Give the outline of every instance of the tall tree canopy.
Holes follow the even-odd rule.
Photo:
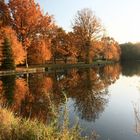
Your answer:
[[[120,58],[121,50],[119,45],[113,38],[109,37],[103,37],[101,41],[102,41],[102,43],[104,54],[104,58],[108,60],[113,60],[118,61]]]
[[[38,19],[40,19],[41,13],[39,5],[36,5],[34,1],[32,0],[10,0],[9,3],[10,10],[12,18],[12,25],[13,27],[17,33],[19,40],[23,43],[25,43],[25,40],[31,36],[31,35],[34,31],[36,27],[37,22],[38,24]]]
[[[30,46],[32,41],[38,37],[41,37],[47,40],[44,42],[46,42],[50,36],[51,32],[52,29],[54,24],[53,19],[53,18],[46,13],[45,16],[41,11],[40,6],[37,4],[36,4],[34,0],[10,0],[9,3],[10,13],[11,11],[12,25],[13,29],[16,31],[19,41],[23,43],[22,44],[25,50]]]
[[[35,0],[9,0],[7,4],[2,0],[0,2],[0,44],[2,43],[5,36],[10,40],[13,53],[14,60],[16,64],[25,63],[28,68],[28,63],[30,64],[45,63],[45,61],[52,58],[53,62],[56,62],[56,59],[64,60],[65,63],[69,62],[74,63],[78,61],[83,61],[86,63],[90,63],[96,58],[104,58],[112,60],[119,60],[119,56],[120,52],[117,42],[108,37],[102,38],[104,33],[104,29],[101,24],[101,21],[96,16],[90,9],[83,9],[77,12],[74,20],[73,27],[72,25],[73,30],[67,33],[64,29],[55,25],[53,17],[48,14],[49,13],[44,14],[41,9],[38,3],[35,2]]]
[[[28,49],[28,56],[29,64],[45,64],[45,60],[49,60],[51,58],[51,54],[50,47],[49,49],[50,44],[48,44],[44,41],[46,40],[40,39],[34,39],[36,40],[32,41],[31,45]]]
[[[34,2],[34,0],[10,0],[9,2],[10,12],[11,12],[13,28],[16,30],[19,40],[22,41],[23,45],[26,45],[26,40],[31,39],[32,39],[37,36],[45,35],[46,34],[48,35],[50,32],[50,28],[53,27],[53,21],[51,16],[49,16],[46,12],[46,15],[42,15],[44,14],[42,13],[39,5]]]
[[[69,56],[68,45],[68,38],[67,33],[63,29],[59,27],[55,27],[55,34],[52,39],[51,44],[52,44],[51,48],[53,56],[53,62],[56,63],[56,59],[63,58],[65,59],[67,56],[68,54]]]
[[[10,12],[8,8],[8,6],[9,5],[5,4],[4,0],[0,0],[0,27],[2,27],[10,24],[11,21]]]
[[[84,55],[80,57],[83,57],[85,59],[86,63],[89,63],[89,53],[91,45],[91,42],[94,40],[96,40],[100,38],[102,34],[103,29],[101,25],[100,21],[93,13],[90,9],[83,9],[80,11],[78,11],[74,21],[73,28],[75,35],[76,33],[77,39],[76,37],[77,41],[76,39],[80,51],[79,56],[80,54]]]

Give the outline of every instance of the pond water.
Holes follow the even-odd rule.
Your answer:
[[[140,140],[140,63],[125,63],[121,65],[119,64],[107,65],[103,67],[98,67],[87,69],[74,69],[58,70],[50,72],[24,75],[10,76],[4,76],[0,77],[0,105],[8,107],[18,116],[34,119],[35,118],[46,123],[50,122],[52,116],[54,112],[61,115],[66,106],[68,110],[68,114],[70,122],[70,126],[74,125],[77,120],[82,130],[81,136],[90,135],[95,131],[100,135],[99,140]],[[67,96],[67,102],[65,101]],[[59,120],[62,121],[62,118]]]

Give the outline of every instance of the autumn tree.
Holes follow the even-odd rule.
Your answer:
[[[104,58],[108,60],[110,60],[119,61],[121,52],[119,44],[112,38],[110,37],[103,37],[101,41],[102,41],[103,48],[104,52]]]
[[[15,31],[16,31],[19,41],[23,43],[22,44],[27,53],[27,48],[29,47],[31,43],[37,36],[45,38],[50,36],[51,30],[52,26],[53,28],[53,24],[52,17],[47,14],[47,12],[44,16],[42,12],[41,12],[39,4],[36,4],[34,0],[10,0],[9,2],[9,6],[11,14],[12,20],[12,26]],[[26,58],[26,66],[28,67],[27,57]],[[27,56],[27,54],[25,55]]]
[[[11,19],[10,14],[10,10],[9,12],[8,5],[3,1],[5,0],[0,0],[0,27],[6,26],[10,24]]]
[[[55,31],[55,35],[53,37],[51,42],[52,44],[51,51],[52,49],[52,54],[53,58],[51,59],[53,59],[53,63],[56,63],[56,59],[61,58],[62,60],[63,58],[66,63],[67,57],[69,55],[69,51],[67,50],[68,48],[67,35],[65,31],[61,28],[60,27],[56,27],[54,31]]]
[[[72,32],[68,32],[67,35],[67,44],[68,42],[67,46],[68,44],[67,49],[69,53],[69,56],[71,60],[70,59],[71,63],[76,63],[77,62],[77,58],[79,54],[79,47],[77,46],[78,44],[76,42],[76,34]]]
[[[94,60],[102,60],[104,55],[103,56],[104,52],[104,48],[102,43],[99,39],[98,41],[92,41],[90,51],[90,55],[89,53],[90,57],[90,61],[92,62]]]
[[[103,29],[101,25],[100,21],[93,13],[90,9],[83,9],[80,11],[78,11],[74,21],[73,28],[74,33],[78,36],[77,37],[76,39],[78,47],[80,47],[79,55],[79,57],[81,53],[84,56],[80,56],[83,57],[86,63],[89,63],[89,55],[91,44],[92,41],[95,40],[99,39],[102,34]]]
[[[28,60],[29,64],[45,64],[45,61],[50,59],[51,58],[50,43],[48,44],[49,43],[44,41],[46,40],[40,39],[36,39],[32,41],[31,45],[28,49]]]
[[[24,48],[23,50],[22,44],[18,41],[17,36],[15,32],[11,27],[6,26],[2,28],[1,27],[0,34],[0,44],[5,40],[3,39],[8,38],[10,41],[11,46],[13,54],[13,58],[16,65],[21,64],[23,64],[25,62],[25,58],[26,54]],[[2,59],[2,54],[1,57]]]
[[[17,32],[18,38],[22,43],[23,44],[25,44],[27,38],[28,39],[34,31],[36,27],[35,27],[37,22],[38,24],[38,19],[40,19],[41,15],[41,13],[39,5],[36,5],[34,1],[35,0],[10,0],[9,2],[9,6],[12,18],[12,25],[15,31]],[[24,47],[26,47],[25,45]]]

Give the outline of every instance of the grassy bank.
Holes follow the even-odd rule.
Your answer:
[[[46,126],[46,125],[36,120],[23,119],[18,117],[15,117],[13,113],[10,111],[6,109],[0,109],[0,140],[73,140],[71,139],[76,140],[86,139],[81,137],[80,136],[80,132],[77,126],[71,129],[68,129],[65,125],[65,128],[60,130],[59,129],[58,125],[57,127],[57,122],[50,124]]]
[[[85,137],[81,137],[80,134],[80,130],[77,124],[73,128],[69,129],[67,125],[67,121],[63,123],[61,130],[58,126],[58,122],[56,121],[48,125],[43,124],[43,123],[36,120],[23,119],[19,117],[14,116],[14,114],[10,111],[7,109],[0,109],[0,140],[86,140],[89,138]],[[92,140],[97,138],[96,137],[95,134],[93,138],[92,136]]]

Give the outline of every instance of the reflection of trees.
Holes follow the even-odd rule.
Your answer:
[[[105,106],[108,101],[108,92],[107,88],[110,84],[115,82],[119,78],[120,68],[118,64],[114,65],[106,66],[101,68],[81,69],[70,69],[66,71],[59,73],[55,71],[50,74],[41,73],[33,74],[29,74],[28,83],[26,79],[18,77],[15,80],[15,76],[2,77],[0,84],[1,98],[0,103],[7,104],[11,107],[14,112],[24,117],[37,118],[40,120],[45,121],[50,119],[52,115],[55,115],[53,110],[55,109],[56,113],[65,100],[63,92],[67,93],[67,97],[74,99],[75,103],[75,108],[78,112],[81,118],[90,121],[97,119],[104,110]]]
[[[111,84],[115,82],[119,77],[119,75],[121,72],[121,68],[119,64],[117,63],[118,64],[106,65],[103,69],[103,71],[101,75],[103,76],[101,76],[103,80],[106,85],[106,86]]]
[[[49,77],[45,77],[45,75],[41,73],[42,74],[36,74],[34,75],[30,74],[29,77],[29,84],[28,82],[29,88],[29,93],[25,98],[25,99],[22,104],[22,115],[27,117],[36,118],[36,117],[41,120],[43,120],[45,121],[48,115],[48,113],[50,110],[51,100],[50,95],[50,91],[52,87],[52,81]]]
[[[51,77],[53,82],[52,88],[53,100],[56,105],[58,105],[62,103],[64,103],[65,99],[64,98],[64,93],[63,95],[64,86],[60,83],[63,83],[60,81],[64,81],[61,79],[65,79],[67,74],[66,75],[66,71],[65,71],[62,73],[58,73],[54,70],[52,74],[51,73]]]
[[[89,121],[96,120],[94,119],[98,118],[100,113],[103,112],[104,108],[104,106],[107,102],[107,99],[103,97],[107,94],[105,91],[101,91],[103,90],[103,84],[99,77],[99,76],[96,72],[98,71],[95,69],[86,69],[86,70],[79,72],[77,72],[77,76],[74,77],[78,77],[79,77],[78,82],[77,84],[74,84],[74,87],[70,87],[68,90],[69,96],[70,97],[74,99],[75,99],[75,106],[79,113],[79,116],[83,119],[85,119]],[[76,83],[76,81],[75,82],[73,77],[73,83]],[[75,78],[75,80],[78,79],[76,78]]]
[[[126,76],[140,75],[140,66],[139,61],[131,61],[127,62],[123,62],[122,65],[122,74]]]
[[[58,109],[62,101],[61,99],[65,97],[59,95],[62,91],[61,87],[57,86],[56,87],[57,81],[53,83],[52,79],[55,81],[52,75],[52,78],[49,76],[42,73],[38,73],[40,74],[30,74],[28,80],[28,84],[26,78],[24,80],[24,77],[22,78],[17,77],[17,79],[13,76],[2,77],[0,83],[0,93],[1,91],[0,98],[1,96],[0,101],[1,105],[9,105],[8,107],[12,109],[15,113],[22,116],[23,117],[37,118],[40,120],[45,121],[50,118],[51,118],[52,115],[55,115],[54,109]]]
[[[21,106],[23,101],[28,94],[29,92],[28,93],[29,90],[26,82],[25,79],[21,78],[17,78],[16,80],[14,94],[14,101],[12,107],[12,108],[15,112],[20,113],[21,112],[20,108],[21,110]]]
[[[69,97],[73,98],[75,101],[75,107],[78,111],[81,118],[90,121],[97,119],[99,117],[100,113],[104,111],[105,106],[108,101],[107,97],[108,93],[107,87],[111,84],[115,82],[119,77],[120,71],[120,67],[117,63],[116,65],[112,65],[106,66],[100,69],[99,68],[89,69],[77,70],[79,69],[73,69],[69,72],[68,73],[67,77],[61,80],[59,84],[60,85],[64,87],[67,92]]]
[[[22,103],[21,110],[22,110],[21,112],[22,116],[27,117],[33,118],[37,118],[40,120],[45,121],[49,121],[54,114],[55,116],[57,112],[61,102],[62,96],[59,96],[59,90],[58,86],[55,86],[56,83],[54,82],[55,80],[54,78],[44,74],[45,73],[40,73],[36,74],[30,74],[29,77],[28,88],[29,86],[29,95],[28,93]],[[53,91],[55,90],[56,92]]]
[[[25,96],[28,92],[28,88],[26,83],[24,79],[22,78],[17,78],[16,80],[16,76],[7,76],[5,77],[6,76],[2,77],[0,83],[2,84],[0,84],[1,100],[1,105],[7,106],[12,108],[13,111],[14,109],[16,113],[19,113],[20,112],[20,108],[22,100],[24,100]]]
[[[1,95],[3,99],[3,102],[8,105],[11,105],[12,104],[14,100],[14,96],[15,84],[15,77],[16,79],[15,75],[10,75],[12,76],[5,76],[1,77],[2,85],[1,83],[2,86],[1,91],[2,89],[2,93],[1,94],[3,95]]]
[[[16,113],[23,116],[24,117],[29,117],[34,118],[36,117],[43,120],[46,120],[50,108],[50,104],[51,100],[49,96],[49,91],[51,90],[52,86],[52,82],[51,78],[45,77],[44,78],[43,74],[39,74],[34,76],[30,75],[29,80],[29,87],[24,78],[19,78],[15,79],[15,76],[10,76],[2,77],[1,80],[0,85],[1,95],[1,99],[0,101],[2,105],[7,105],[8,102],[9,107]]]
[[[107,102],[107,101],[104,97],[107,93],[104,91],[100,91],[99,87],[100,89],[101,87],[102,90],[102,86],[100,87],[101,83],[96,79],[95,81],[89,79],[85,77],[83,77],[83,78],[77,87],[73,89],[74,90],[70,92],[70,96],[73,96],[71,97],[76,99],[75,100],[76,106],[75,106],[78,110],[79,114],[83,120],[84,119],[85,119],[89,121],[96,120],[94,119],[98,118],[100,113],[103,112],[104,108],[104,106]],[[76,89],[76,88],[80,89],[76,91]],[[89,75],[88,73],[87,76]],[[75,90],[76,92],[74,93]],[[96,87],[97,85],[97,89]]]

